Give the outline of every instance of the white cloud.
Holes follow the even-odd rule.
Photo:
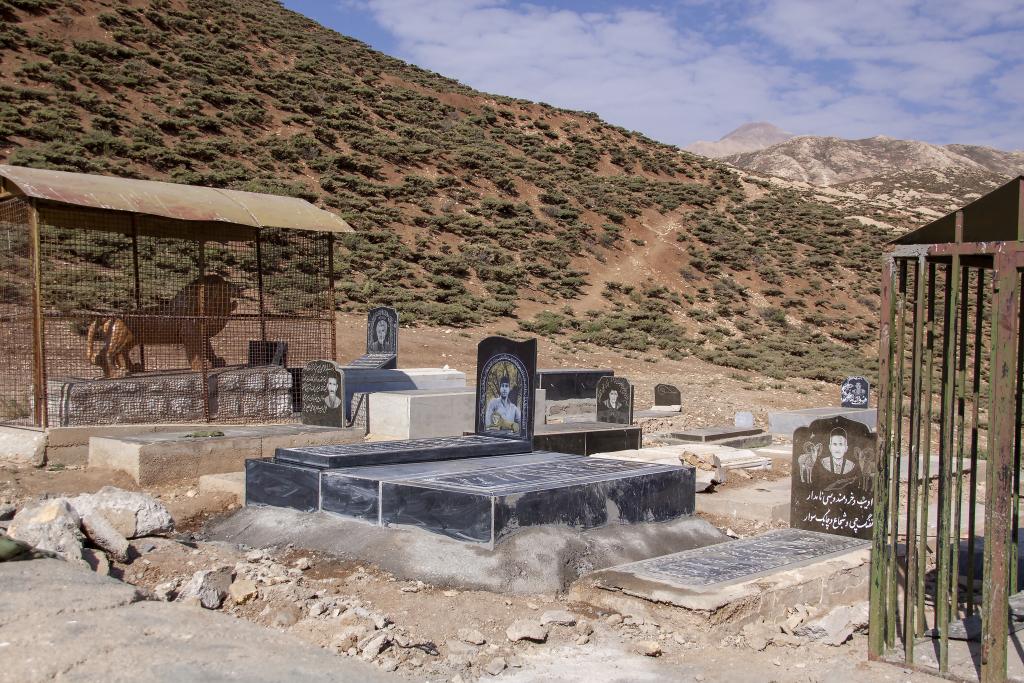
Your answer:
[[[500,0],[365,0],[356,3],[397,40],[399,56],[485,91],[593,111],[612,122],[676,144],[715,138],[749,120],[768,120],[795,132],[859,137],[880,134],[942,142],[972,142],[1024,148],[1021,108],[1005,105],[1020,102],[1024,50],[1024,2],[928,0],[760,0],[741,17],[734,2],[687,0],[672,10],[632,9],[580,12],[562,8]],[[1005,102],[999,109],[992,102],[998,97]]]

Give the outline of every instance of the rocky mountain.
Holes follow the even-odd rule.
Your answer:
[[[357,231],[340,242],[335,257],[339,307],[354,312],[382,302],[398,307],[405,325],[422,321],[464,327],[514,320],[523,333],[550,335],[568,350],[582,346],[614,347],[650,361],[694,355],[715,363],[774,377],[810,377],[836,381],[845,374],[871,373],[877,346],[877,302],[881,247],[897,233],[883,218],[854,219],[819,190],[755,177],[609,124],[593,115],[476,91],[452,80],[390,57],[266,0],[0,0],[0,159],[8,163],[301,196],[343,216]],[[74,253],[85,281],[100,282],[107,264],[101,246]],[[85,310],[101,299],[78,287],[67,305]]]
[[[721,159],[740,168],[764,174],[826,186],[873,178],[890,179],[899,174],[911,174],[919,172],[940,172],[948,182],[956,183],[959,177],[972,178],[993,174],[997,177],[1008,178],[1024,172],[1024,151],[1007,152],[987,147],[970,145],[935,145],[920,141],[902,140],[881,136],[855,140],[832,137],[800,136],[762,149],[725,156]],[[979,191],[980,187],[973,187],[971,191]]]
[[[745,124],[727,134],[715,142],[698,141],[684,148],[690,152],[711,158],[720,158],[738,154],[757,151],[793,138],[794,134],[785,131],[770,123],[764,122],[755,122]]]

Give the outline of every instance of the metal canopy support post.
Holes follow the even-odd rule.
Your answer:
[[[989,429],[984,557],[981,683],[993,683],[1006,680],[1006,667],[1008,624],[1010,524],[1014,475],[1014,444],[1017,437],[1014,412],[1017,353],[1019,282],[1016,260],[1002,252],[995,255],[993,293]]]
[[[43,315],[42,284],[41,238],[38,208],[36,202],[33,198],[29,203],[28,215],[33,284],[32,295],[33,361],[34,407],[34,419],[36,427],[48,427],[48,400],[46,382],[45,337],[45,321]]]

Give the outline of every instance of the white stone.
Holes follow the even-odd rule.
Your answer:
[[[181,590],[178,595],[178,601],[186,601],[190,599],[197,599],[200,605],[208,609],[216,609],[220,607],[226,597],[233,578],[233,571],[230,567],[214,570],[205,570],[197,571]]]
[[[80,530],[80,518],[64,497],[40,502],[21,508],[15,515],[7,530],[7,534],[12,538],[26,542],[39,549],[53,552],[69,560],[81,560],[83,536]]]
[[[577,621],[576,616],[566,610],[552,610],[543,612],[540,622],[542,625],[553,624],[567,626],[571,626],[575,625]]]
[[[108,553],[116,560],[122,563],[128,561],[129,542],[100,512],[94,512],[82,517],[82,528],[87,536],[94,544]]]
[[[173,528],[173,521],[167,508],[159,501],[150,495],[143,493],[127,491],[107,485],[94,494],[84,494],[68,499],[70,505],[81,518],[98,511],[124,536],[129,539],[167,532]]]
[[[511,641],[515,642],[523,640],[528,640],[536,642],[545,642],[548,635],[548,628],[533,620],[517,620],[510,625],[506,631],[507,638]]]

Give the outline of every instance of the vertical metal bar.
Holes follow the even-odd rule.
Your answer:
[[[936,608],[936,628],[939,634],[939,670],[944,673],[948,671],[948,627],[950,619],[950,570],[951,472],[953,437],[954,368],[956,345],[956,327],[960,272],[960,256],[955,253],[946,269],[945,288],[945,312],[943,324],[943,354],[941,378],[940,441],[939,457],[938,526],[936,542],[937,564],[937,574],[935,602]]]
[[[333,233],[328,233],[327,239],[328,247],[328,287],[327,296],[328,300],[327,304],[328,308],[330,325],[330,358],[337,362],[337,322],[335,298],[334,250],[334,237]]]
[[[989,485],[986,491],[986,510],[982,623],[981,683],[992,683],[1006,680],[1009,588],[1008,559],[1013,475],[1014,423],[1013,405],[1015,393],[1019,279],[1014,260],[1001,251],[994,255],[991,362],[989,387],[990,393],[987,465]]]
[[[198,243],[198,269],[199,273],[198,300],[197,304],[199,317],[198,324],[200,338],[198,342],[200,351],[204,416],[206,423],[211,421],[209,374],[210,359],[207,354],[207,327],[205,299],[205,241],[201,240]]]
[[[258,297],[258,308],[260,332],[260,340],[265,343],[267,339],[266,330],[266,322],[265,299],[263,271],[262,244],[262,236],[260,228],[256,228],[255,245],[255,250]]]
[[[137,214],[131,213],[131,220],[132,236],[131,234],[132,246],[133,284],[136,311],[141,313],[142,309],[142,304],[138,238]],[[140,342],[139,344],[140,364],[141,370],[144,371],[146,366],[145,355],[145,345]],[[141,324],[145,325],[146,321],[142,320]]]
[[[46,383],[45,334],[45,320],[43,314],[42,280],[41,229],[39,223],[38,208],[35,199],[28,199],[28,223],[33,274],[33,344],[34,366],[33,370],[34,388],[34,418],[36,427],[48,427],[48,395]]]
[[[971,484],[969,488],[968,515],[968,563],[967,582],[969,587],[967,612],[968,616],[974,613],[976,606],[974,585],[976,578],[975,540],[976,536],[978,474],[978,452],[980,432],[980,397],[984,309],[984,296],[986,289],[984,268],[977,268],[978,274],[975,305],[975,311],[972,368],[972,403],[970,457],[971,473]]]
[[[924,388],[921,398],[924,414],[921,419],[922,433],[919,437],[918,450],[921,454],[920,459],[920,477],[918,516],[919,521],[918,566],[916,591],[917,601],[917,636],[923,635],[927,627],[925,605],[925,569],[928,565],[928,539],[931,448],[931,435],[933,416],[933,385],[935,346],[936,285],[936,263],[928,263],[927,304],[927,316],[925,322]]]
[[[880,363],[879,382],[878,420],[881,430],[876,457],[876,468],[873,485],[874,490],[873,531],[871,562],[869,625],[869,655],[874,658],[882,657],[885,651],[886,624],[888,617],[887,601],[888,593],[888,567],[894,553],[886,543],[889,521],[888,512],[889,492],[891,487],[890,448],[893,390],[890,382],[894,372],[895,348],[892,335],[896,311],[896,274],[894,258],[888,257],[884,263],[881,287],[880,343],[879,350]]]
[[[955,462],[957,466],[954,516],[952,524],[954,537],[951,565],[951,587],[953,599],[953,618],[959,618],[959,573],[963,499],[964,467],[966,384],[968,309],[970,285],[970,268],[962,268],[961,289],[959,307],[957,368],[954,393],[956,397],[956,422],[955,426],[956,440]]]
[[[1019,510],[1021,477],[1021,448],[1020,429],[1022,410],[1022,399],[1024,399],[1024,365],[1021,361],[1024,356],[1024,335],[1020,334],[1020,330],[1024,329],[1024,291],[1021,291],[1021,299],[1018,303],[1018,322],[1016,387],[1014,421],[1014,444],[1013,469],[1014,479],[1013,484],[1012,517],[1010,543],[1010,562],[1009,567],[1010,577],[1009,584],[1011,593],[1017,592],[1018,586],[1018,547],[1017,532],[1020,522]]]
[[[890,381],[893,411],[888,438],[892,461],[891,477],[893,481],[890,498],[890,509],[889,516],[891,528],[890,547],[893,555],[897,553],[899,537],[900,488],[899,488],[902,440],[905,351],[906,339],[906,317],[908,282],[908,260],[900,259],[899,288],[897,298],[897,342],[894,357],[896,362],[895,371]],[[889,593],[887,600],[889,613],[886,625],[886,643],[889,648],[894,647],[895,641],[898,606],[897,558],[893,557],[888,564],[887,584]]]
[[[906,664],[912,664],[914,660],[914,647],[918,629],[916,614],[918,587],[924,583],[918,572],[922,569],[918,561],[917,518],[920,482],[918,476],[922,422],[922,358],[924,339],[925,306],[926,298],[925,283],[926,261],[922,255],[916,260],[915,277],[914,324],[911,368],[910,427],[908,455],[908,477],[906,527],[906,570],[904,586],[904,648]]]

